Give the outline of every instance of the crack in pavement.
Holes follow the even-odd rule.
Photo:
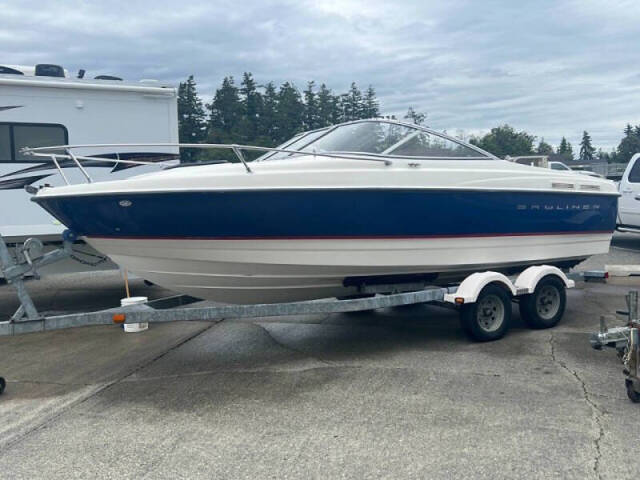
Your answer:
[[[143,362],[129,370],[122,375],[110,381],[99,384],[89,385],[94,387],[82,397],[76,399],[61,407],[50,415],[43,418],[40,422],[14,437],[6,441],[0,440],[0,450],[4,450],[19,443],[32,434],[37,432],[47,427],[75,407],[82,404],[119,383],[155,362],[195,338],[213,328],[218,322],[212,322],[212,324],[203,329],[196,332],[159,354],[148,360]]]
[[[592,411],[592,418],[598,430],[598,436],[593,440],[596,456],[595,454],[593,469],[596,478],[601,479],[603,478],[600,472],[600,462],[602,455],[600,444],[604,436],[604,428],[602,424],[601,418],[604,413],[591,398],[593,396],[588,390],[584,380],[580,377],[576,371],[569,368],[566,363],[561,360],[556,356],[555,349],[555,339],[553,333],[551,333],[549,339],[550,351],[550,355],[553,361],[577,380],[580,385],[583,392],[583,396],[585,401]]]

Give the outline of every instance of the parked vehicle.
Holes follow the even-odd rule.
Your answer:
[[[635,232],[640,233],[640,153],[636,153],[630,160],[626,168],[618,187],[621,194],[619,201],[618,210],[617,227],[619,231]]]
[[[83,162],[84,172],[76,168],[74,160],[57,158],[62,170],[57,169],[53,158],[37,158],[23,154],[21,148],[69,144],[125,144],[133,142],[154,143],[174,143],[178,141],[177,96],[176,89],[153,81],[125,82],[116,77],[100,76],[93,79],[71,78],[66,70],[56,65],[38,65],[34,67],[0,66],[0,205],[0,233],[8,244],[20,247],[28,237],[34,237],[44,242],[59,242],[64,228],[61,223],[31,201],[25,187],[56,186],[83,181],[85,172],[93,181],[120,180],[138,174],[160,170],[163,164],[143,165],[123,162],[128,161],[159,162],[178,158],[178,148],[174,146],[153,146],[88,147],[76,151],[74,155],[88,155],[119,160],[111,163],[100,161]],[[90,264],[101,258],[86,245],[85,263]],[[82,264],[69,262],[61,271],[70,271]],[[82,70],[77,77],[85,76]]]

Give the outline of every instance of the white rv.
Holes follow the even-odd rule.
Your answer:
[[[67,71],[56,65],[38,65],[34,67],[25,67],[5,65],[0,67],[0,233],[8,244],[19,244],[29,237],[36,237],[45,242],[59,241],[64,227],[29,199],[31,195],[25,191],[25,186],[59,185],[65,182],[74,183],[88,181],[71,160],[59,160],[66,179],[61,176],[51,160],[24,155],[20,150],[24,147],[76,144],[178,143],[177,92],[175,88],[158,84],[154,81],[125,82],[116,77],[101,76],[94,79],[70,78]],[[83,149],[78,155],[99,155],[107,158],[162,162],[180,157],[176,147]],[[159,169],[163,164],[134,166],[122,163],[82,162],[92,181],[114,180]],[[78,77],[85,76],[81,70]],[[87,263],[92,263],[89,255]]]

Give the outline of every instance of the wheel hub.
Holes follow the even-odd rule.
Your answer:
[[[554,317],[558,313],[560,306],[560,293],[556,287],[552,285],[546,285],[541,288],[538,294],[536,301],[536,310],[538,315],[543,319],[548,320]]]
[[[495,295],[487,295],[478,302],[477,309],[477,322],[480,328],[488,332],[492,332],[498,330],[504,321],[504,306],[500,298]]]

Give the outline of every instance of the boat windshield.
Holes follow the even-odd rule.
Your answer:
[[[491,157],[485,153],[436,133],[396,122],[380,120],[380,121],[364,120],[316,130],[297,135],[277,148],[304,153],[348,153],[382,155],[396,157],[466,159],[486,159]],[[258,158],[257,161],[274,160],[294,156],[296,153],[270,152]]]
[[[335,152],[367,153],[403,157],[456,158],[490,158],[485,154],[460,143],[420,129],[409,126],[391,122],[377,121],[367,121],[341,125],[335,128],[303,148],[301,151],[322,153]]]
[[[324,129],[306,132],[300,134],[295,136],[291,139],[277,147],[278,149],[293,150],[299,150],[322,135],[327,132],[328,128],[324,128]],[[270,152],[260,157],[255,161],[260,161],[280,159],[292,155],[291,153],[277,152]]]

